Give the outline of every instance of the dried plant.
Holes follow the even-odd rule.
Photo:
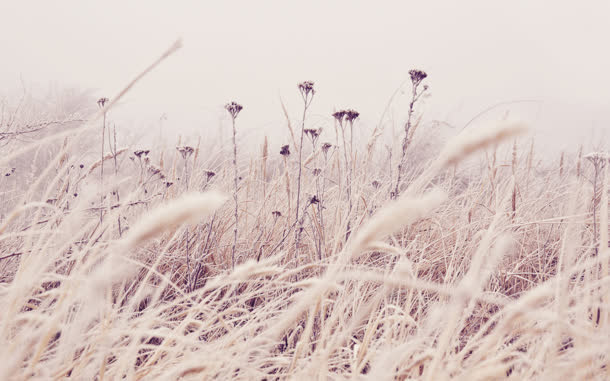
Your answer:
[[[303,102],[303,113],[301,123],[301,131],[299,147],[297,186],[297,194],[295,214],[295,224],[299,224],[300,201],[301,189],[301,180],[303,164],[302,162],[303,150],[303,140],[305,133],[305,126],[307,111],[311,104],[315,95],[314,82],[306,81],[298,84],[298,88],[301,94]],[[297,250],[297,256],[298,254],[298,249],[300,238],[300,234],[302,230],[302,226],[297,226],[295,238],[295,246]]]
[[[238,115],[243,108],[244,107],[234,102],[232,102],[225,105],[225,109],[229,112],[232,121],[233,153],[234,184],[233,196],[234,200],[234,239],[232,249],[231,260],[232,268],[235,269],[235,253],[237,244],[238,232],[238,179],[237,154],[236,131],[235,121]]]
[[[410,133],[413,126],[413,119],[414,107],[416,103],[420,98],[428,89],[427,85],[423,86],[421,91],[419,91],[419,87],[423,80],[428,77],[424,71],[414,69],[409,71],[412,84],[411,100],[409,106],[407,120],[404,126],[404,136],[401,149],[401,155],[397,169],[397,177],[395,186],[393,190],[393,197],[397,197],[400,190],[401,180],[406,158],[406,153],[410,143],[412,136]]]

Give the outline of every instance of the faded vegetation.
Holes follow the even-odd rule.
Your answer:
[[[413,143],[427,138],[421,131],[418,104],[427,88],[424,71],[412,70],[412,92],[400,139],[386,149],[379,139],[382,123],[373,129],[365,145],[353,140],[354,129],[365,129],[356,110],[329,111],[328,125],[321,130],[308,125],[309,106],[316,100],[313,81],[297,84],[304,105],[297,124],[287,117],[289,143],[275,148],[263,137],[259,156],[244,158],[238,144],[241,104],[227,103],[233,145],[218,157],[211,157],[200,148],[201,141],[180,141],[173,150],[124,147],[117,140],[116,128],[106,125],[116,98],[98,100],[98,112],[81,125],[31,138],[37,126],[83,118],[64,114],[62,120],[31,115],[23,121],[11,117],[0,124],[3,212],[0,224],[0,379],[336,379],[348,378],[389,379],[608,379],[609,315],[607,160],[604,153],[562,153],[558,166],[537,162],[534,141],[528,141],[523,124],[506,122],[476,130],[468,128],[445,145],[434,160],[414,160]],[[42,147],[53,147],[44,166],[29,166]],[[84,136],[103,149],[88,157],[81,153]]]

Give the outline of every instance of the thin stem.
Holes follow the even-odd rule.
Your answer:
[[[103,113],[102,135],[101,158],[100,180],[101,180],[100,188],[101,192],[100,199],[100,225],[103,221],[103,206],[104,194],[103,190],[104,166],[104,147],[106,116],[106,112]]]
[[[234,228],[234,239],[232,249],[232,258],[231,256],[232,264],[232,269],[236,268],[235,267],[235,253],[237,244],[238,230],[238,197],[237,193],[238,187],[238,181],[237,158],[236,131],[235,118],[236,117],[232,117],[233,139],[233,158],[234,180],[234,189],[233,196],[235,205],[234,212],[235,225]]]

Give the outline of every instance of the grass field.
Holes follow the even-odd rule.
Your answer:
[[[323,132],[308,125],[309,105],[315,101],[315,83],[300,82],[294,92],[303,99],[302,117],[286,119],[289,139],[284,146],[272,146],[266,138],[239,146],[241,104],[227,103],[232,144],[212,155],[196,140],[150,148],[123,146],[107,119],[115,99],[99,99],[96,114],[74,127],[20,141],[23,130],[2,130],[2,218],[0,225],[0,380],[45,379],[345,379],[485,380],[490,379],[607,379],[610,338],[607,156],[574,147],[576,154],[557,153],[558,160],[537,160],[536,146],[523,124],[504,121],[480,129],[468,128],[446,143],[434,144],[439,154],[428,160],[417,108],[427,89],[425,72],[411,71],[413,94],[401,138],[388,149],[379,140],[381,126],[370,128],[368,141],[353,141],[353,129],[363,127],[355,110],[333,112]],[[96,157],[82,155],[82,141],[92,142]],[[32,163],[40,163],[41,151],[50,152],[42,167]]]

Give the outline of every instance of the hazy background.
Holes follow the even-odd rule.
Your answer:
[[[50,86],[92,89],[94,97],[112,96],[177,38],[182,36],[185,47],[132,90],[111,116],[121,127],[147,136],[158,134],[160,122],[168,136],[216,133],[227,116],[221,106],[234,99],[245,106],[239,120],[243,137],[257,133],[284,134],[285,124],[279,100],[281,95],[293,118],[300,116],[301,100],[295,85],[302,80],[315,80],[317,92],[311,122],[315,125],[327,122],[334,108],[352,107],[360,111],[364,137],[379,120],[391,95],[408,77],[409,68],[426,70],[432,95],[425,103],[425,121],[442,120],[458,128],[484,109],[500,102],[510,102],[510,116],[531,121],[539,137],[561,148],[594,141],[608,142],[610,91],[609,1],[396,1],[197,1],[162,2],[150,1],[2,1],[0,6],[0,93],[5,97],[20,93],[23,83],[29,92],[44,93]],[[399,129],[407,112],[408,96],[400,95],[392,104],[386,123]],[[508,108],[503,107],[490,114],[496,118]]]

